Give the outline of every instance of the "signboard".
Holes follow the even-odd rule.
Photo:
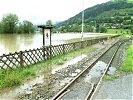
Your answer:
[[[51,35],[50,37],[51,33],[50,35],[50,29],[45,29],[44,32],[44,34],[45,46],[50,46],[51,44],[51,40],[50,42],[51,39]]]
[[[54,26],[44,25],[40,25],[37,27],[42,28],[43,32],[43,46],[51,46],[51,30],[53,27]]]

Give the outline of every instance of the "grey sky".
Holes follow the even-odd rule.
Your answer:
[[[56,21],[62,21],[67,19],[73,16],[83,10],[83,1],[84,1],[84,9],[85,9],[92,6],[109,1],[110,0],[4,0],[0,0],[0,20],[4,14],[11,13],[16,14],[19,18],[20,21],[27,20],[28,20],[34,23],[43,23],[50,19],[51,20],[55,22]]]

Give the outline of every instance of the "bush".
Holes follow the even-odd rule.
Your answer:
[[[123,29],[129,29],[133,28],[133,25],[125,25],[124,24]]]
[[[106,33],[107,31],[106,27],[102,26],[99,27],[99,32],[102,33]]]

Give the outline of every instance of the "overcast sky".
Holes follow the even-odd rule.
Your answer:
[[[44,23],[48,20],[50,19],[51,20],[54,22],[58,21],[62,21],[67,19],[73,16],[83,10],[83,1],[84,1],[84,9],[85,9],[92,6],[109,1],[111,0],[108,0],[0,0],[0,19],[2,18],[4,14],[11,13],[16,14],[19,18],[20,21],[27,20],[33,22],[34,24],[39,23]]]

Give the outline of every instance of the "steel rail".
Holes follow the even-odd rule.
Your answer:
[[[99,57],[93,62],[92,63],[92,64],[88,66],[82,71],[69,83],[56,94],[52,99],[53,100],[59,100],[59,98],[60,98],[66,93],[68,93],[65,91],[69,91],[67,89],[78,79],[82,74],[83,76],[83,72],[84,74],[87,70],[92,68],[97,62],[100,58],[104,56],[104,54],[110,50],[110,49],[115,45],[120,41],[115,42],[113,45],[112,45],[105,51],[99,56],[101,57]],[[87,61],[84,63],[85,64]],[[82,65],[83,65],[83,64],[82,63]],[[93,87],[94,87],[94,86],[93,85]]]
[[[95,96],[94,95],[96,92],[104,76],[107,72],[115,57],[115,56],[117,53],[122,43],[120,43],[117,48],[112,57],[111,58],[111,59],[108,64],[105,71],[104,72],[100,79],[98,83],[93,86],[93,91],[92,89],[90,94],[89,92],[85,99],[86,100],[93,100],[91,99]]]

